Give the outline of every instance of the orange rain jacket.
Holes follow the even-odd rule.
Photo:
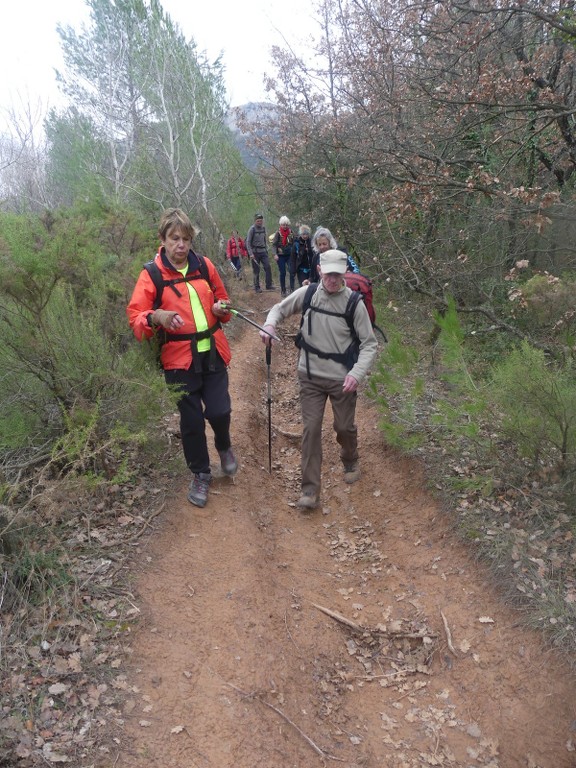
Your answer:
[[[137,339],[151,338],[155,332],[148,322],[148,316],[153,312],[157,291],[149,273],[144,268],[138,279],[126,311],[130,325]],[[231,313],[220,319],[212,313],[212,306],[218,299],[229,303],[229,297],[222,281],[213,263],[204,257],[208,271],[210,284],[203,279],[197,279],[188,283],[196,290],[205,313],[209,328],[219,322],[226,323],[232,318]],[[184,321],[183,327],[178,331],[170,334],[191,334],[197,331],[186,282],[176,284],[180,296],[169,286],[164,286],[160,308],[165,310],[178,312]],[[163,369],[189,369],[192,363],[192,346],[189,340],[169,341],[162,345],[161,361]],[[181,277],[181,273],[175,270],[165,255],[164,248],[160,247],[154,260],[160,269],[163,279],[169,280]],[[226,365],[230,364],[231,352],[227,339],[222,329],[218,328],[214,333],[216,348]],[[188,274],[200,274],[198,257],[191,249],[188,256]]]

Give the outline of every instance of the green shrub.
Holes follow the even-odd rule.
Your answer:
[[[369,393],[378,405],[382,417],[379,425],[389,445],[399,447],[409,451],[419,445],[422,439],[421,431],[417,425],[417,420],[414,416],[415,405],[422,395],[424,384],[422,378],[415,374],[418,358],[415,348],[404,344],[399,333],[391,326],[387,326],[388,343],[376,364],[369,381]]]
[[[576,383],[572,366],[568,363],[562,368],[556,368],[547,362],[544,353],[523,342],[494,371],[491,388],[492,395],[503,412],[502,427],[505,435],[516,443],[521,454],[535,462],[539,460],[558,464],[562,468],[574,467],[576,445]]]

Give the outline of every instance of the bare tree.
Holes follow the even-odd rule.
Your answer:
[[[4,209],[16,212],[23,212],[43,210],[49,203],[45,177],[46,143],[41,128],[42,105],[38,103],[35,108],[29,103],[22,102],[18,108],[12,107],[4,112],[4,133],[0,135],[0,201]]]

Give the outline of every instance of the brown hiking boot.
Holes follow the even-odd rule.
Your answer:
[[[359,479],[361,475],[361,471],[357,463],[344,465],[344,481],[348,484],[353,484]]]

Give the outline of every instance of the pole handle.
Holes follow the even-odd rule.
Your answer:
[[[266,364],[269,365],[271,364],[271,344],[267,344],[266,347]]]

